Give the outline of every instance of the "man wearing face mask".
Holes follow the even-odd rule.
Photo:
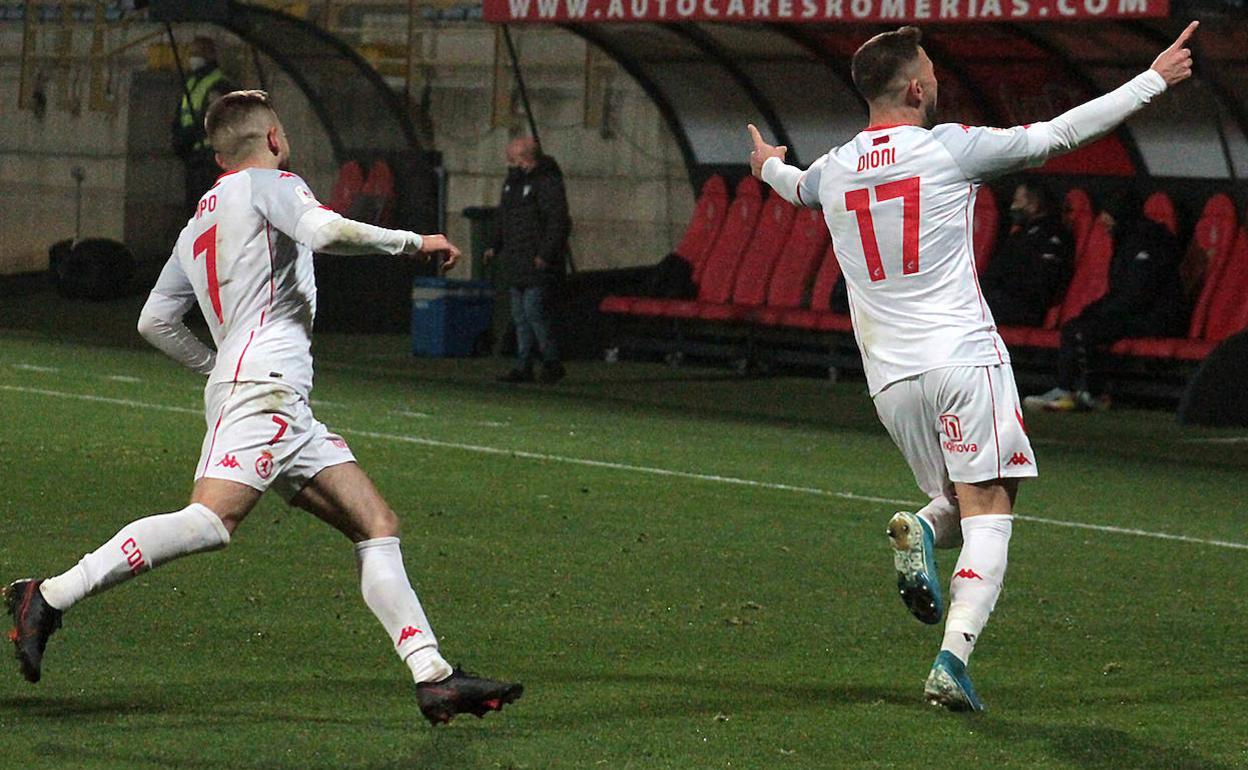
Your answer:
[[[209,107],[222,96],[234,90],[234,86],[228,81],[219,66],[216,45],[210,37],[196,37],[191,41],[188,60],[189,67],[172,129],[172,144],[175,152],[185,165],[185,207],[192,214],[202,194],[212,186],[220,172],[204,127],[204,117]]]
[[[484,255],[487,261],[498,257],[504,282],[509,287],[511,311],[517,337],[517,358],[513,369],[499,378],[504,383],[534,382],[534,345],[542,361],[541,381],[550,384],[558,382],[566,373],[560,358],[550,319],[551,290],[563,274],[571,226],[562,174],[554,159],[543,154],[534,138],[522,137],[510,142],[506,150],[508,172],[498,209],[493,246]]]
[[[983,293],[998,325],[1042,326],[1047,309],[1060,299],[1070,280],[1073,261],[1073,240],[1059,218],[1053,193],[1041,181],[1029,179],[1017,184],[1009,212],[1011,227],[1009,234],[994,255],[981,279]]]

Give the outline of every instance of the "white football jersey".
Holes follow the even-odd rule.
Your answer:
[[[1008,354],[980,290],[974,263],[972,222],[976,192],[983,179],[1045,162],[1048,146],[1023,128],[999,129],[943,124],[930,130],[912,125],[870,127],[815,162],[799,180],[798,196],[805,206],[822,207],[847,287],[854,329],[872,395],[895,381],[941,367],[1008,363]]]
[[[307,398],[312,388],[311,334],[316,308],[316,289],[311,248],[297,241],[297,232],[307,237],[323,224],[342,217],[321,205],[299,175],[279,170],[250,168],[224,175],[201,197],[195,213],[179,235],[177,244],[151,293],[179,303],[183,311],[196,300],[207,322],[217,350],[216,363],[207,384],[235,382],[280,382]]]

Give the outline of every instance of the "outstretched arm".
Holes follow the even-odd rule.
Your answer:
[[[203,375],[210,374],[215,364],[215,352],[198,339],[185,325],[182,319],[196,300],[192,286],[174,257],[170,257],[140,314],[137,328],[140,334],[152,345],[182,365]]]
[[[1168,88],[1188,79],[1192,73],[1192,53],[1185,45],[1200,23],[1193,21],[1166,50],[1159,55],[1150,68],[1113,91],[1076,107],[1049,121],[1008,129],[979,128],[947,124],[934,128],[934,135],[951,153],[968,178],[979,180],[1029,167],[1042,165],[1049,157],[1068,153],[1111,132]]]
[[[387,229],[337,216],[313,217],[310,212],[299,222],[296,240],[307,244],[314,252],[341,255],[360,255],[384,253],[394,255],[416,253],[432,255],[443,251],[446,255],[442,265],[445,270],[456,264],[461,251],[443,235],[420,235],[410,231]]]
[[[1107,134],[1165,90],[1189,78],[1192,73],[1192,52],[1184,46],[1200,24],[1194,20],[1187,26],[1174,43],[1159,55],[1150,68],[1114,91],[1070,110],[1046,124],[1038,124],[1035,128],[1047,125],[1047,148],[1050,154],[1063,154]]]

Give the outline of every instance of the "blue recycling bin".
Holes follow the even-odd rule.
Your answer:
[[[427,357],[469,357],[480,348],[479,344],[492,328],[494,302],[492,285],[484,281],[469,281],[427,277],[414,278],[411,298],[412,306],[412,355]]]

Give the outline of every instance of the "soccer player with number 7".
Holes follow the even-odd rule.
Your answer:
[[[357,463],[346,441],[314,418],[309,403],[313,375],[311,333],[317,303],[312,253],[445,255],[444,268],[453,264],[461,252],[443,236],[381,228],[347,219],[321,205],[300,177],[286,170],[291,150],[282,124],[263,91],[235,91],[214,102],[205,117],[207,136],[225,173],[200,199],[141,312],[138,329],[148,341],[178,362],[205,376],[206,430],[189,505],[180,510],[134,520],[63,574],[44,580],[17,580],[3,591],[15,624],[10,633],[24,677],[39,682],[47,640],[61,625],[63,613],[80,601],[181,556],[224,548],[264,492],[271,487],[289,501],[336,528],[354,543],[362,595],[414,678],[419,709],[432,724],[447,722],[460,712],[482,716],[521,696],[522,686],[479,677],[448,665],[407,576],[399,546],[397,517]],[[184,314],[197,302],[207,322],[216,351],[203,344],[183,323]]]
[[[897,512],[888,525],[901,599],[923,623],[938,624],[945,615],[934,550],[962,546],[950,583],[950,600],[942,644],[924,687],[930,703],[959,711],[983,710],[966,670],[968,659],[997,601],[1005,575],[1013,509],[1020,479],[1037,476],[1035,457],[1025,431],[1009,357],[978,287],[972,243],[972,218],[977,187],[993,177],[1038,165],[1107,134],[1166,90],[1192,76],[1192,55],[1186,44],[1199,25],[1194,20],[1148,69],[1122,86],[1046,122],[1006,129],[935,123],[938,84],[918,28],[906,27],[871,38],[854,53],[851,78],[869,106],[869,127],[802,170],[784,163],[786,148],[768,145],[752,124],[748,128],[753,141],[751,171],[791,203],[822,209],[847,286],[855,335],[877,413],[931,501],[917,513]]]

